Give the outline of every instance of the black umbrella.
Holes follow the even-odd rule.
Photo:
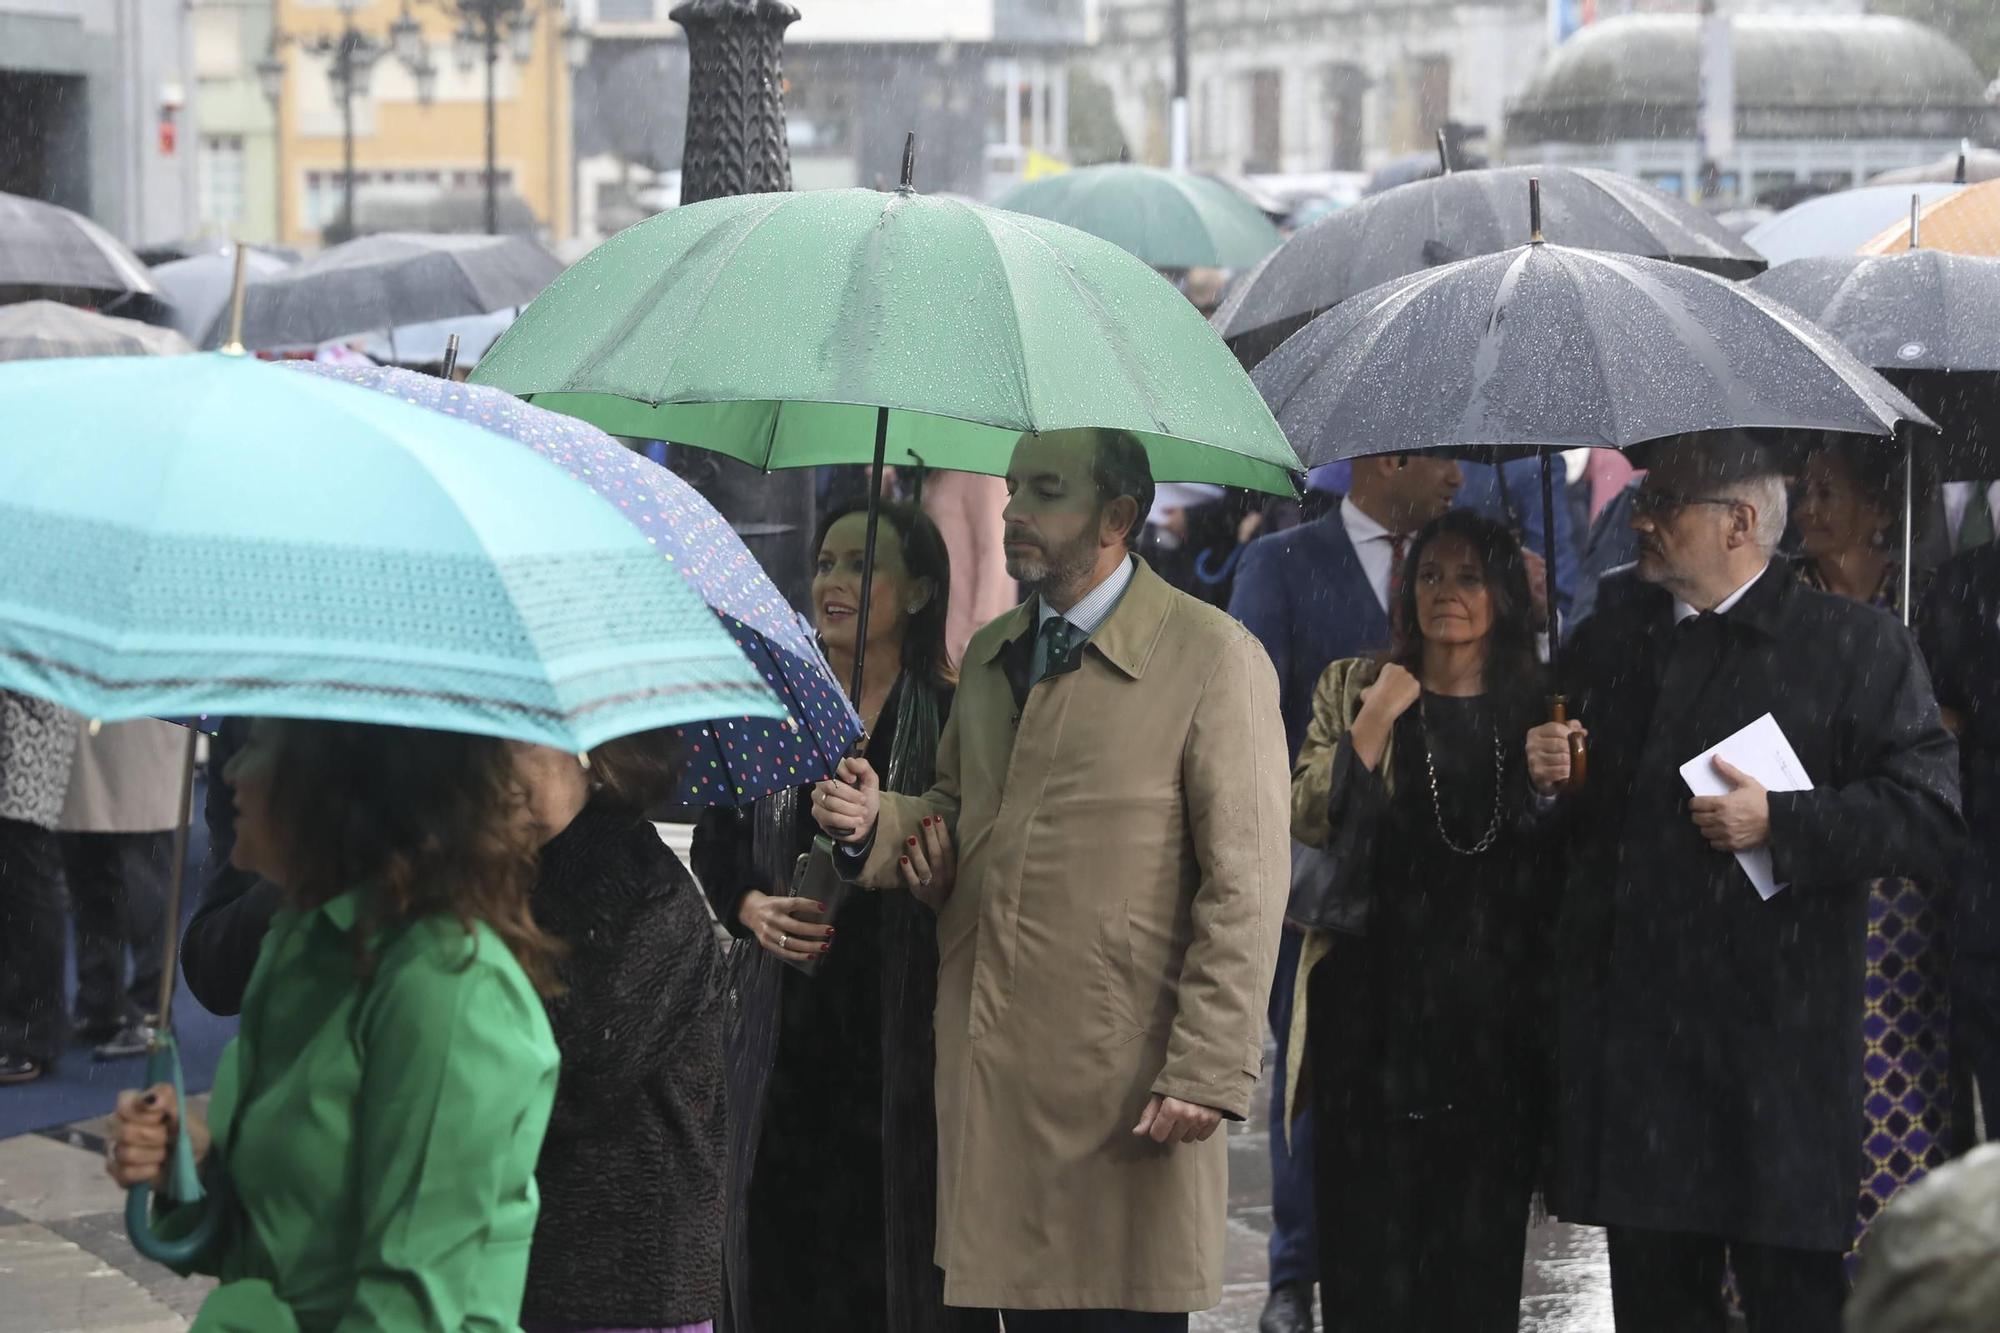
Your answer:
[[[1296,334],[1253,371],[1253,379],[1303,461],[1310,467],[1350,457],[1433,450],[1496,459],[1540,454],[1545,531],[1553,530],[1552,452],[1578,446],[1622,449],[1686,434],[1759,428],[1892,435],[1901,423],[1931,424],[1915,406],[1828,335],[1776,303],[1706,272],[1662,261],[1544,244],[1531,180],[1531,244],[1406,276],[1349,299]],[[1560,636],[1551,558],[1547,587],[1552,653],[1560,677]]]
[[[1761,272],[1765,261],[1743,241],[1699,209],[1635,179],[1593,168],[1514,167],[1452,172],[1375,195],[1304,228],[1235,285],[1212,321],[1246,366],[1252,366],[1316,316],[1360,292],[1425,269],[1518,246],[1528,220],[1523,205],[1529,179],[1542,179],[1549,232],[1570,245],[1685,264],[1734,279]]]
[[[1945,480],[1977,480],[2000,476],[2000,259],[1917,248],[1886,255],[1839,255],[1800,259],[1777,267],[1746,285],[1814,321],[1893,383],[1937,421],[1941,429],[1938,472]]]
[[[91,220],[70,210],[36,199],[0,192],[0,303],[44,298],[79,303],[99,303],[129,294],[155,291],[146,268],[131,251]]]
[[[251,282],[246,291],[242,342],[253,348],[304,346],[409,325],[527,305],[565,266],[535,241],[517,236],[449,235],[390,233],[347,241],[295,267]],[[209,328],[203,345],[220,346],[226,331],[226,311]]]

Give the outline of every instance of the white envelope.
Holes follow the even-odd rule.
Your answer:
[[[1773,716],[1768,713],[1681,766],[1680,774],[1694,796],[1725,796],[1732,788],[1713,768],[1712,760],[1717,755],[1773,792],[1809,790],[1814,784]],[[1775,882],[1772,853],[1768,847],[1737,853],[1737,860],[1763,900],[1768,900],[1786,886]]]

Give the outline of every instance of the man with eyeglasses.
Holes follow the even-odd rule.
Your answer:
[[[1879,876],[1936,874],[1960,832],[1957,758],[1911,635],[1885,612],[1806,588],[1773,558],[1787,518],[1785,484],[1771,451],[1742,436],[1671,441],[1655,449],[1631,519],[1640,544],[1635,575],[1606,580],[1598,610],[1567,650],[1563,677],[1576,721],[1539,726],[1528,737],[1528,765],[1539,794],[1562,809],[1569,857],[1558,947],[1559,1144],[1551,1204],[1565,1220],[1608,1226],[1615,1317],[1620,1333],[1722,1333],[1725,1264],[1732,1269],[1752,1333],[1838,1333],[1846,1287],[1842,1263],[1857,1213],[1864,1086],[1861,1030],[1867,881]],[[1723,763],[1728,795],[1690,798],[1679,767],[1770,712],[1815,784],[1808,791],[1772,792]],[[1769,849],[1780,890],[1764,901],[1739,866],[1736,852]],[[1567,793],[1570,730],[1588,733],[1590,765],[1581,789]]]

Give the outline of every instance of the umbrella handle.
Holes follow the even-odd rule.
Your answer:
[[[1570,765],[1570,776],[1561,789],[1566,793],[1578,793],[1587,785],[1588,767],[1587,739],[1581,732],[1572,732],[1568,738]],[[1568,721],[1565,696],[1559,694],[1552,697],[1550,703],[1550,721],[1559,723]]]
[[[147,1258],[171,1266],[188,1266],[207,1248],[220,1227],[223,1210],[216,1199],[201,1214],[189,1234],[171,1241],[156,1234],[152,1229],[150,1185],[141,1182],[129,1189],[126,1207],[126,1230],[135,1250]],[[185,1125],[186,1104],[183,1074],[176,1041],[169,1029],[158,1032],[149,1051],[146,1077],[147,1087],[164,1081],[174,1087],[176,1111]],[[179,1132],[169,1164],[170,1193],[183,1205],[200,1202],[205,1195],[194,1158],[189,1134]]]

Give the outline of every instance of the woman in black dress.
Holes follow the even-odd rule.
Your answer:
[[[931,1029],[937,959],[933,913],[910,895],[859,893],[849,898],[830,927],[817,922],[813,905],[786,895],[794,864],[817,832],[800,792],[786,792],[747,811],[712,810],[697,827],[693,865],[719,917],[740,940],[733,952],[740,1009],[731,1049],[731,1217],[726,1261],[733,1333],[876,1330],[904,1333],[982,1327],[976,1317],[942,1306],[942,1275],[933,1262],[936,1152]],[[911,505],[885,504],[881,512],[860,712],[869,730],[866,755],[892,791],[927,790],[956,679],[944,644],[951,570],[942,539],[931,521]],[[844,686],[852,679],[867,521],[863,503],[833,509],[820,530],[812,592],[814,617],[829,663]],[[783,964],[818,958],[812,974]]]
[[[1355,883],[1368,904],[1364,934],[1310,931],[1299,972],[1305,1033],[1293,1032],[1318,1124],[1316,1175],[1323,1311],[1328,1331],[1475,1333],[1516,1328],[1526,1232],[1548,1114],[1546,958],[1556,879],[1536,866],[1533,806],[1518,735],[1535,720],[1542,689],[1525,567],[1518,543],[1504,527],[1457,510],[1419,532],[1406,559],[1396,613],[1397,645],[1388,658],[1333,662],[1317,687],[1313,721],[1294,773],[1294,837],[1327,847],[1344,820],[1371,821],[1373,849]]]

